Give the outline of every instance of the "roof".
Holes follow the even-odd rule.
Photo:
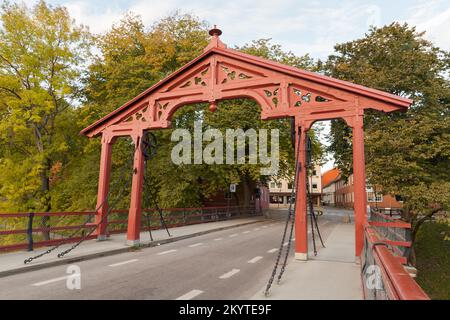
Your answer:
[[[210,44],[206,47],[204,52],[182,67],[126,103],[94,123],[83,129],[80,133],[86,135],[95,128],[119,114],[133,104],[148,96],[167,83],[201,60],[205,59],[212,55],[217,54],[236,59],[288,75],[304,79],[328,86],[358,94],[367,97],[383,101],[406,109],[412,104],[412,100],[374,89],[315,73],[279,63],[274,61],[251,55],[232,49],[226,47],[217,37],[213,37]]]
[[[339,178],[340,174],[340,172],[338,168],[334,168],[330,170],[329,170],[322,175],[322,188],[324,188],[326,187],[337,180]]]

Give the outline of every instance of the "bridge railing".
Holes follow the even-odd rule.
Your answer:
[[[372,208],[370,213],[369,225],[375,229],[378,235],[382,237],[385,242],[390,245],[392,250],[394,253],[402,263],[406,264],[406,260],[411,247],[411,224],[401,220],[400,211],[396,210],[394,214],[392,209],[386,210],[378,208]]]
[[[94,220],[97,213],[92,211],[84,212],[56,212],[0,213],[0,252],[19,250],[25,249],[30,251],[37,247],[50,246],[62,243],[76,242],[83,238],[89,231],[96,227]],[[161,212],[165,223],[168,228],[224,220],[260,214],[253,206],[221,206],[219,207],[179,208],[162,208]],[[108,234],[124,233],[127,229],[128,210],[112,210],[108,217]],[[162,229],[163,224],[158,210],[152,208],[143,210],[143,215],[141,221],[141,231]],[[42,226],[41,217],[48,217],[47,226]],[[97,235],[90,235],[85,239],[94,239]],[[47,234],[47,240],[43,235]]]
[[[361,261],[362,269],[361,271],[364,297],[368,300],[428,300],[430,299],[405,269],[403,265],[390,249],[385,239],[380,237],[372,226],[366,224],[365,231],[365,243]]]

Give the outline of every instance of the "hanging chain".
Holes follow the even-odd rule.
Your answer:
[[[62,245],[65,244],[65,240],[61,240],[61,242],[60,242],[51,248],[37,255],[28,258],[24,260],[24,264],[26,264],[32,262],[32,261],[52,252],[57,249]],[[108,192],[104,200],[96,207],[95,212],[98,212],[107,202],[108,204],[109,198],[110,196],[113,191],[115,192],[121,185],[121,179],[118,179],[113,185]],[[90,222],[90,217],[88,217],[81,226],[69,235],[68,238],[72,238]],[[123,175],[124,169],[128,166],[124,165],[122,169],[122,177]],[[93,226],[94,231],[98,224],[95,224],[97,225]],[[88,234],[88,235],[92,234],[93,231]],[[102,220],[100,223],[104,220],[102,218]],[[121,189],[124,190],[125,188]]]
[[[144,136],[142,140],[142,149],[144,156],[144,164],[146,168],[148,161],[156,155],[157,151],[157,143],[156,136],[152,132],[148,132]],[[149,183],[144,174],[144,184],[147,189],[146,196],[147,194],[146,201],[150,207],[153,203],[155,207],[159,214],[160,222],[161,226],[164,227],[169,237],[172,237],[165,222],[162,211],[158,204],[157,197],[150,192]],[[149,216],[150,212],[147,212],[147,224],[149,229],[149,233],[151,241],[153,241],[153,238],[151,232],[150,220]]]
[[[273,270],[270,277],[268,282],[264,293],[266,297],[269,296],[271,287],[274,279],[276,275],[282,253],[287,232],[289,223],[290,221],[294,225],[293,211],[292,204],[294,201],[294,212],[295,208],[297,193],[297,186],[298,176],[301,169],[299,163],[300,135],[300,130],[298,130],[298,137],[297,148],[295,151],[295,168],[294,183],[291,194],[291,200],[289,206],[288,213],[280,246]],[[292,234],[292,225],[289,238],[287,251],[286,256],[289,251]],[[283,273],[287,259],[286,257],[282,267]],[[280,279],[279,275],[278,282]]]
[[[90,236],[96,229],[100,225],[105,222],[107,218],[117,203],[121,200],[125,190],[128,190],[131,184],[132,179],[125,179],[126,173],[127,173],[127,169],[130,165],[133,166],[134,152],[136,152],[137,145],[133,153],[133,157],[131,157],[131,163],[123,167],[121,174],[121,178],[116,181],[116,183],[121,182],[125,180],[126,182],[120,190],[118,196],[114,200],[108,207],[106,214],[102,217],[100,221],[93,226],[92,226],[90,231],[86,234],[77,242],[69,248],[59,253],[56,257],[60,258],[64,256],[76,248]],[[109,200],[110,193],[109,191],[106,198],[106,202],[110,201]]]
[[[151,158],[156,155],[156,138],[154,134],[150,132],[144,135],[141,141],[141,146],[144,157],[144,185],[145,189],[144,194],[149,194],[150,192],[148,181],[146,178],[147,161]],[[150,240],[152,243],[153,239],[151,228],[151,222],[150,211],[145,211],[147,226]],[[147,196],[146,207],[150,208],[151,204]]]
[[[288,242],[287,246],[283,263],[281,267],[280,272],[277,279],[277,284],[280,284],[283,274],[284,274],[287,263],[288,258],[290,251],[292,242],[292,238],[294,230],[295,223],[296,201],[294,203],[293,213],[291,216],[291,224]],[[297,170],[300,171],[301,169],[298,163],[298,161],[296,161],[296,173],[294,177],[294,188],[297,188],[298,178],[298,174]],[[300,143],[300,132],[299,130],[299,134],[297,150],[299,150],[300,146],[299,141]],[[291,198],[291,202],[290,206],[292,203],[292,195]],[[297,159],[299,157],[298,153],[297,155]],[[296,191],[296,195],[297,197],[297,193]]]
[[[312,196],[310,190],[309,180],[307,177],[306,186],[307,198],[308,204],[308,208],[310,216],[311,232],[313,245],[314,255],[317,256],[317,250],[315,238],[315,232],[314,228],[316,229],[322,246],[325,248],[320,232],[317,221],[312,200]],[[306,170],[311,170],[312,162],[312,154],[311,141],[310,137],[307,137],[307,161]]]
[[[309,190],[309,184],[307,181],[307,192],[309,208],[310,213],[311,217],[311,223],[312,235],[315,257],[317,254],[314,231],[314,225],[316,230],[316,231],[320,241],[323,248],[325,248],[325,247],[320,231],[318,224],[316,215],[314,210],[312,201],[312,197]]]

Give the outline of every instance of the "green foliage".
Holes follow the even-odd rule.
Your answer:
[[[54,174],[71,159],[71,154],[75,153],[78,145],[76,122],[73,100],[79,93],[79,77],[88,54],[89,35],[84,28],[74,24],[66,9],[62,7],[49,7],[42,0],[31,9],[24,5],[5,3],[1,6],[0,51],[0,156],[0,194],[2,198],[0,209],[25,211],[32,210],[48,211],[51,207],[51,199],[52,169]]]
[[[450,292],[448,289],[450,286],[450,256],[448,253],[450,250],[450,225],[448,219],[446,220],[425,223],[418,234],[416,248],[418,274],[417,279],[418,283],[433,300],[448,300],[450,297]]]
[[[434,205],[439,205],[445,208],[450,208],[450,160],[450,117],[438,117],[431,115],[417,115],[394,121],[389,121],[389,126],[381,126],[375,123],[367,135],[366,144],[366,149],[369,156],[366,167],[370,178],[373,183],[383,186],[383,191],[392,194],[401,194],[405,200],[405,204],[417,213],[426,213]]]
[[[81,111],[82,128],[99,119],[179,68],[200,54],[208,42],[207,25],[196,17],[186,14],[175,13],[155,23],[150,29],[146,30],[139,16],[128,14],[107,33],[96,37],[96,44],[101,51],[90,67],[89,77],[85,79],[87,101]],[[170,135],[173,129],[156,132],[158,143],[158,152],[146,171],[147,186],[151,189],[144,192],[154,195],[164,207],[200,205],[203,194],[209,195],[209,191],[198,184],[197,180],[202,171],[197,165],[184,168],[173,165],[170,159],[171,148],[173,144],[170,140]],[[130,159],[129,144],[122,142],[120,138],[113,149],[113,167],[120,167],[122,159]],[[74,174],[73,179],[82,180],[87,184],[98,179],[97,167],[86,161],[83,165],[90,174],[83,177]],[[99,148],[95,146],[86,151],[90,160],[98,156]],[[124,201],[118,203],[116,207],[127,208],[129,192],[125,192]],[[181,114],[184,115],[193,108],[186,107]],[[93,190],[89,197],[95,200],[96,194]],[[76,193],[71,194],[76,199]]]
[[[188,129],[192,134],[194,120],[202,120],[203,130],[210,128],[219,129],[225,138],[226,128],[247,130],[251,128],[256,130],[263,129],[280,129],[280,176],[292,177],[293,171],[293,155],[290,134],[290,123],[287,119],[268,121],[262,121],[260,117],[260,107],[255,101],[248,99],[221,101],[215,113],[211,113],[206,105],[182,107],[173,115],[173,129],[166,130],[157,134],[159,142],[158,155],[151,163],[146,173],[151,181],[152,193],[157,194],[161,206],[172,207],[185,207],[201,205],[206,198],[227,189],[230,183],[242,184],[247,190],[252,190],[258,181],[266,182],[267,177],[260,174],[261,164],[209,165],[205,164],[177,165],[173,164],[170,158],[171,151],[176,142],[170,142],[170,135],[174,129],[181,128]],[[301,57],[281,51],[279,46],[270,44],[269,40],[260,40],[236,49],[277,61],[281,61],[305,68],[313,69],[313,63],[307,56]],[[320,146],[317,139],[313,139],[315,149],[319,155]],[[249,200],[244,198],[237,200],[242,204]]]
[[[147,32],[140,17],[136,15],[128,14],[118,23],[114,24],[108,32],[96,37],[96,45],[100,51],[90,66],[89,75],[85,81],[88,111],[86,109],[86,126],[102,116],[107,114],[143,91],[197,56],[208,43],[207,25],[191,15],[177,13],[157,22]]]
[[[348,127],[344,120],[340,119],[336,119],[331,121],[330,134],[328,138],[330,143],[326,150],[333,155],[334,160],[334,164],[338,167],[343,177],[347,179],[353,171],[352,164],[352,131],[350,127]]]
[[[423,38],[423,33],[418,33],[414,27],[394,23],[380,28],[371,28],[364,38],[335,46],[336,55],[330,56],[326,63],[318,64],[328,75],[414,99],[414,104],[407,113],[381,114],[374,112],[368,112],[365,117],[366,149],[366,160],[367,176],[371,183],[382,186],[384,192],[403,195],[406,207],[414,213],[424,212],[437,207],[448,208],[449,202],[449,134],[450,130],[449,111],[450,88],[448,79],[449,71],[449,53],[435,47]],[[351,140],[351,131],[343,121],[333,121],[331,129],[331,144],[330,151],[334,153],[337,164],[346,176],[350,174],[352,165]]]
[[[311,57],[307,54],[300,56],[296,55],[290,51],[287,52],[283,51],[281,46],[277,44],[272,44],[270,39],[260,39],[252,41],[252,42],[241,47],[236,47],[236,49],[246,53],[275,61],[284,64],[292,66],[298,68],[311,71],[316,71],[316,65]]]

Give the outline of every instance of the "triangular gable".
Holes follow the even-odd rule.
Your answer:
[[[326,119],[351,115],[365,109],[371,108],[387,112],[406,109],[413,101],[384,92],[368,88],[344,81],[302,70],[227,48],[214,36],[212,43],[203,54],[103,118],[80,132],[90,137],[98,135],[107,128],[113,127],[118,131],[122,130],[124,134],[133,129],[144,130],[170,127],[170,121],[174,112],[183,105],[204,102],[215,104],[219,100],[238,98],[250,98],[256,100],[261,107],[261,118],[266,119],[299,116],[308,120]]]

